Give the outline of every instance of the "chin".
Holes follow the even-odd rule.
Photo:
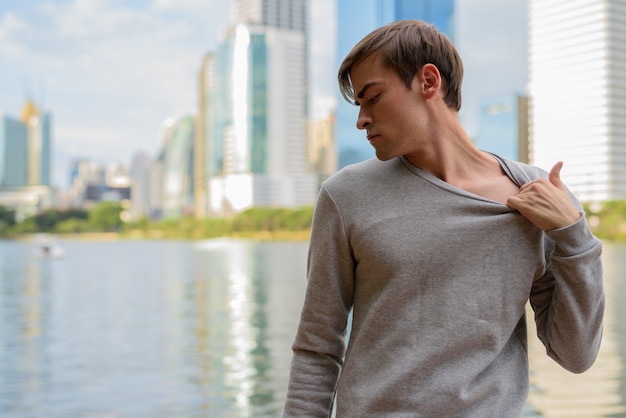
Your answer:
[[[399,156],[391,153],[384,153],[377,151],[376,152],[376,157],[381,161],[387,161],[394,158]]]

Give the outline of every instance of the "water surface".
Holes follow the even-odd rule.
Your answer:
[[[33,243],[0,241],[0,416],[20,418],[43,417],[143,418],[176,417],[280,417],[284,401],[293,339],[304,294],[307,242],[255,242],[223,239],[198,242],[172,241],[134,241],[100,242],[61,241],[65,256],[58,258],[44,257]],[[604,253],[607,295],[607,321],[601,354],[595,366],[583,375],[572,375],[559,369],[535,339],[531,339],[531,390],[527,416],[595,418],[626,416],[626,325],[626,245],[606,244]]]

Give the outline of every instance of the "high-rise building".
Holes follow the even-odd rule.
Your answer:
[[[50,150],[50,118],[49,114],[41,111],[32,101],[28,101],[23,110],[21,116],[21,121],[27,126],[27,185],[50,185]]]
[[[431,23],[454,42],[454,0],[342,0],[337,2],[337,58],[336,65],[337,69],[352,47],[364,36],[376,28],[393,21],[408,19],[418,19]],[[338,157],[338,168],[368,159],[375,155],[374,151],[363,132],[357,130],[356,123],[358,108],[347,102],[338,92],[336,114],[335,135]]]
[[[335,118],[333,114],[329,114],[315,121],[309,122],[309,158],[315,172],[320,176],[322,182],[336,171],[337,163],[336,150],[333,133],[334,130]]]
[[[50,186],[50,114],[40,111],[32,101],[28,101],[23,110],[19,119],[2,114],[0,118],[0,187]]]
[[[307,26],[307,0],[238,0],[236,3],[236,18],[238,22],[250,24],[258,24],[278,28],[294,30],[304,33],[306,36]]]
[[[0,187],[22,187],[27,185],[27,127],[19,120],[6,115],[0,115]]]
[[[207,97],[211,89],[208,87],[212,77],[211,70],[213,68],[211,64],[212,54],[208,54],[203,58],[198,75],[198,85],[199,89],[198,100],[198,112],[196,116],[196,120],[194,136],[194,154],[193,171],[194,193],[194,214],[197,219],[204,219],[208,214],[208,161],[210,157],[207,142],[207,126],[212,124],[207,118],[212,114],[206,110],[209,101]]]
[[[528,163],[528,135],[527,98],[512,94],[506,96],[486,99],[480,102],[478,135],[476,141],[477,148],[488,151],[507,158]]]
[[[203,155],[195,161],[204,161],[207,184],[208,215],[221,215],[238,212],[254,206],[271,206],[292,207],[313,204],[317,191],[317,179],[310,168],[307,155],[307,48],[306,25],[307,19],[306,0],[239,0],[237,4],[237,20],[226,32],[223,39],[214,52],[205,57],[202,69],[200,92],[202,102],[199,126],[204,133]]]
[[[623,46],[626,35],[626,0],[581,0],[575,1],[529,0],[529,79],[528,90],[530,97],[530,154],[532,163],[548,170],[560,159],[566,163],[561,174],[565,183],[583,201],[601,201],[625,198],[626,191],[626,50]]]
[[[152,164],[152,160],[149,155],[144,152],[137,152],[132,159],[128,173],[128,177],[130,182],[130,193],[131,199],[128,213],[130,220],[137,220],[143,218],[149,218],[151,214],[150,207],[150,181]]]
[[[164,218],[179,218],[193,213],[193,201],[194,193],[193,186],[194,120],[192,116],[187,115],[176,120],[173,130],[165,148],[164,159],[163,198],[162,209]]]
[[[90,209],[105,201],[113,201],[122,203],[124,206],[131,198],[131,179],[128,174],[129,169],[127,165],[116,162],[112,162],[105,166],[95,161],[81,160],[75,160],[72,164],[71,170],[73,174],[73,178],[67,196],[68,204],[73,207]]]

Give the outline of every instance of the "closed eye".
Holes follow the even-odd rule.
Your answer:
[[[378,94],[374,96],[367,100],[367,103],[371,105],[375,104],[378,100],[380,96],[380,94]],[[357,106],[361,106],[361,104],[360,102],[355,100],[354,103]]]

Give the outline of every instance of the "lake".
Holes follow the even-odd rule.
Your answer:
[[[281,417],[291,356],[291,347],[304,295],[307,242],[256,242],[241,240],[219,239],[195,242],[179,241],[114,241],[108,242],[60,241],[64,255],[46,258],[34,243],[0,241],[0,416],[13,418],[50,417],[130,418],[211,417]],[[605,243],[604,259],[607,312],[603,344],[598,361],[591,370],[579,376],[560,370],[531,334],[531,389],[526,416],[538,417],[626,417],[626,325],[619,318],[626,319],[626,245]]]

